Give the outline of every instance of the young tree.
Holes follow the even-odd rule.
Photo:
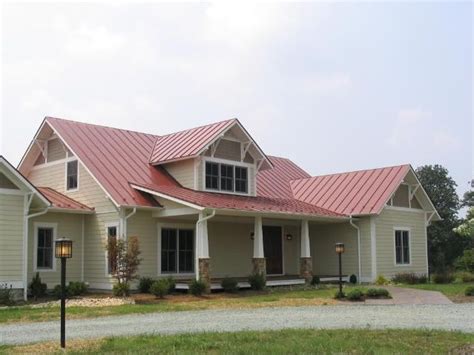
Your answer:
[[[464,238],[460,238],[453,230],[459,223],[457,215],[460,205],[459,197],[456,192],[456,182],[450,177],[447,169],[440,165],[427,165],[416,168],[416,172],[421,183],[434,204],[443,220],[431,224],[428,229],[428,249],[430,270],[437,272],[444,271],[445,268],[452,266],[455,259],[461,255],[466,246],[466,242]]]
[[[106,248],[109,256],[111,273],[117,280],[119,285],[124,284],[128,286],[130,282],[138,277],[137,271],[141,261],[139,257],[140,253],[139,245],[139,241],[137,237],[129,237],[127,241],[122,238],[110,238]]]

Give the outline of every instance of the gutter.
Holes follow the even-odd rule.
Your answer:
[[[200,217],[196,223],[195,233],[196,235],[195,241],[196,239],[195,248],[195,276],[196,280],[199,280],[199,247],[198,238],[197,238],[199,234],[199,227],[200,223],[204,222],[212,218],[216,215],[216,211],[217,210],[213,209],[211,214],[205,217],[201,218]],[[207,234],[207,229],[206,232]]]
[[[351,214],[349,222],[351,226],[357,230],[357,235],[358,253],[358,275],[359,273],[358,282],[360,285],[361,281],[361,263],[360,244],[360,229],[357,225],[353,223],[353,217]]]

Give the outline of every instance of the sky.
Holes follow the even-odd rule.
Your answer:
[[[0,154],[17,165],[45,115],[158,134],[163,134],[235,117],[239,119],[267,154],[287,157],[314,175],[410,163],[415,167],[426,164],[440,164],[446,167],[457,183],[460,196],[469,188],[468,181],[473,178],[473,6],[471,2],[378,2],[299,3],[119,3],[83,4],[6,2],[1,5]]]

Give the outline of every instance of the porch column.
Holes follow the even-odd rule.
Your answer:
[[[263,239],[263,225],[261,216],[255,217],[254,230],[253,256],[252,262],[253,264],[253,274],[262,274],[266,275],[266,266],[264,254]]]
[[[209,292],[211,283],[210,272],[210,265],[209,248],[208,235],[207,220],[203,220],[197,224],[196,233],[196,259],[197,257],[196,280],[200,279],[206,283],[208,287],[206,291]],[[199,213],[199,221],[205,217],[203,213]]]
[[[301,220],[301,236],[300,241],[301,239],[300,263],[300,276],[304,278],[308,282],[310,282],[312,278],[312,261],[310,249],[309,229],[309,225],[308,220]]]

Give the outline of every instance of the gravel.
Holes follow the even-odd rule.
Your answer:
[[[89,297],[84,297],[76,299],[66,299],[66,307],[94,307],[115,306],[127,304],[133,304],[135,303],[133,299],[129,298],[102,297],[99,298]],[[44,308],[58,306],[60,305],[60,300],[53,301],[40,303],[30,306],[32,308]]]
[[[138,315],[117,316],[67,321],[67,338],[91,338],[145,334],[169,334],[214,331],[218,332],[248,330],[266,330],[292,328],[313,328],[317,329],[354,328],[376,329],[395,328],[407,328],[453,330],[474,333],[474,304],[433,305],[350,305],[307,307],[295,307],[194,311],[157,313]],[[59,339],[59,322],[42,322],[40,323],[25,323],[0,326],[0,344],[22,344]]]

